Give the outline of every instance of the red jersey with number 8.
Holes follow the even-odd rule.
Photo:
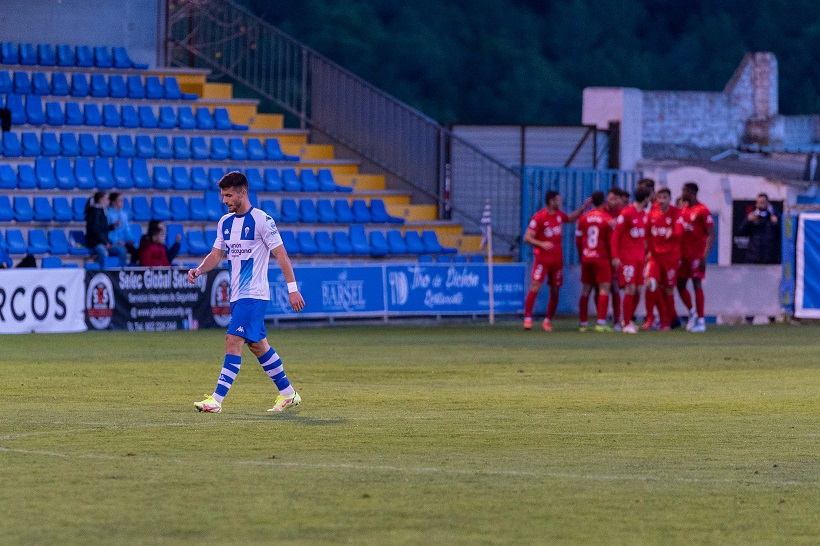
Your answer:
[[[610,244],[612,229],[611,225],[612,216],[603,210],[593,209],[582,216],[577,223],[576,238],[580,238],[581,262],[595,262],[600,261],[607,262],[611,261]]]

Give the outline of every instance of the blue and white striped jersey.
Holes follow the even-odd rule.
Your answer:
[[[270,300],[270,292],[268,280],[268,269],[271,250],[283,244],[274,220],[264,212],[256,208],[252,208],[242,216],[230,213],[222,217],[219,221],[214,247],[227,252],[231,279],[231,302],[246,298],[266,300]]]

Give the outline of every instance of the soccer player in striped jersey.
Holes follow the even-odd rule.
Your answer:
[[[193,405],[198,411],[220,413],[223,401],[240,369],[243,344],[247,344],[279,391],[273,406],[267,411],[280,412],[301,402],[301,398],[290,383],[284,371],[281,359],[268,342],[264,321],[265,310],[270,300],[270,289],[268,281],[268,270],[270,253],[276,258],[287,284],[290,304],[294,311],[299,312],[304,308],[305,303],[298,289],[293,269],[274,220],[264,212],[251,206],[248,195],[248,181],[244,174],[234,171],[225,175],[218,183],[223,201],[230,211],[219,220],[216,239],[210,252],[198,267],[188,270],[188,281],[193,284],[199,276],[212,270],[221,262],[226,251],[230,269],[231,285],[231,319],[227,329],[225,361],[214,392]]]

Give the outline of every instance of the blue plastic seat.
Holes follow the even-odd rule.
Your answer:
[[[37,95],[27,95],[25,102],[25,109],[27,121],[30,125],[42,125],[45,123],[46,119],[41,97]]]
[[[131,170],[132,168],[132,178],[134,182],[134,187],[138,189],[149,189],[154,187],[152,178],[149,173],[146,160],[141,158],[136,158],[132,160]]]
[[[5,222],[9,222],[14,220],[14,210],[10,199],[8,195],[0,195],[0,221]]]
[[[77,196],[72,198],[72,208],[74,219],[74,221],[85,221],[85,208],[89,197],[81,196]]]
[[[188,254],[198,256],[209,254],[211,247],[206,242],[202,231],[194,229],[187,232],[187,238]]]
[[[204,196],[210,221],[215,221],[220,219],[227,211],[227,207],[223,205],[219,193],[215,191],[205,191]]]
[[[173,188],[177,190],[190,190],[192,186],[192,181],[188,169],[182,166],[174,166],[172,169]]]
[[[50,229],[48,235],[49,251],[51,255],[68,255],[70,252],[70,246],[64,230],[62,229]]]
[[[80,155],[79,143],[75,133],[61,133],[60,138],[60,147],[62,155],[66,157],[75,157]]]
[[[203,136],[196,136],[191,138],[190,142],[191,156],[192,158],[197,160],[208,159],[210,158],[210,151],[208,146]]]
[[[94,66],[94,54],[91,48],[87,46],[76,46],[76,66],[80,67],[89,68]]]
[[[197,128],[201,130],[212,130],[215,128],[215,124],[214,119],[209,109],[205,107],[196,107],[196,118]]]
[[[190,169],[191,189],[194,190],[206,190],[212,187],[209,181],[209,179],[204,167],[199,166],[195,166]]]
[[[426,254],[426,249],[422,241],[421,237],[417,231],[407,231],[405,234],[405,240],[409,254]]]
[[[331,192],[342,191],[344,190],[339,190],[339,186],[337,186],[333,177],[332,170],[325,168],[317,170],[317,176],[319,184],[319,191],[326,192]]]
[[[268,199],[266,200],[262,200],[260,204],[260,209],[270,216],[275,222],[280,222],[280,217],[277,206],[275,201]]]
[[[280,235],[286,250],[290,255],[295,255],[300,254],[301,250],[296,236],[294,232],[289,230],[280,230]]]
[[[190,212],[188,204],[183,196],[174,195],[170,197],[170,211],[171,219],[175,221],[186,221],[190,219]]]
[[[107,94],[112,98],[117,98],[122,99],[128,97],[128,89],[126,85],[126,82],[122,75],[118,74],[113,74],[109,76]],[[95,74],[92,78],[92,96],[94,96],[93,88]]]
[[[152,107],[145,105],[139,107],[138,111],[139,123],[142,128],[158,128],[159,123],[154,112]]]
[[[32,66],[37,65],[39,61],[36,48],[33,44],[27,43],[21,43],[19,48],[20,60],[20,65]]]
[[[212,137],[211,140],[211,150],[210,155],[211,159],[218,160],[224,160],[228,158],[230,154],[228,146],[224,139],[221,137]]]
[[[332,233],[333,242],[337,255],[349,255],[353,254],[353,249],[348,232],[337,231]]]
[[[3,132],[2,135],[3,152],[5,157],[9,158],[20,157],[23,152],[20,140],[17,134],[12,132]]]
[[[452,257],[452,262],[455,263],[468,263],[469,260],[468,260],[467,256],[459,254],[457,254]]]
[[[318,249],[313,237],[311,233],[306,231],[301,231],[297,233],[297,238],[299,245],[301,254],[306,256],[315,255],[318,253]]]
[[[116,157],[118,153],[118,148],[113,135],[108,133],[102,133],[98,135],[98,145],[99,155],[102,157]]]
[[[146,69],[148,68],[148,64],[137,63],[132,60],[124,47],[119,46],[113,48],[113,66],[117,68],[123,68]]]
[[[243,161],[248,159],[248,155],[247,150],[243,141],[241,138],[229,138],[229,153],[231,159],[239,161]]]
[[[134,221],[141,222],[147,222],[153,218],[153,214],[151,206],[146,196],[140,195],[132,197],[131,203],[132,217]]]
[[[97,98],[109,97],[109,84],[106,80],[105,75],[100,73],[95,73],[91,75],[90,84],[90,96]],[[116,95],[112,94],[111,96],[115,98],[122,98],[125,96],[120,92],[124,90],[124,82],[120,76],[118,81],[123,82],[121,86],[114,83],[112,86],[112,91],[117,93]]]
[[[130,104],[126,104],[121,107],[121,112],[122,126],[126,128],[136,128],[140,126],[140,121],[135,106]]]
[[[83,190],[88,190],[96,187],[96,180],[94,176],[91,164],[90,159],[86,157],[80,157],[75,159],[74,166],[74,174],[78,189]]]
[[[112,104],[104,104],[102,111],[102,124],[107,127],[122,127],[122,120],[120,116],[120,113],[116,105]]]
[[[384,234],[379,231],[372,231],[369,236],[369,240],[371,251],[371,256],[376,257],[384,257],[390,253],[390,248]]]
[[[319,219],[316,205],[312,199],[300,199],[299,204],[299,214],[300,218],[303,223],[317,223]]]
[[[48,198],[41,196],[35,196],[33,199],[33,220],[39,222],[49,222],[53,220],[54,216],[54,212]]]
[[[103,46],[96,46],[94,49],[94,57],[95,65],[100,68],[113,68],[113,58],[111,48]]]
[[[58,256],[44,256],[41,261],[41,269],[58,269],[63,267],[62,259]]]
[[[434,254],[453,254],[457,253],[457,249],[442,246],[439,241],[436,232],[432,230],[424,230],[421,235],[422,241],[427,252]]]
[[[173,183],[170,172],[167,166],[163,165],[158,165],[153,168],[154,189],[161,190],[166,190],[172,187]]]
[[[41,136],[41,155],[48,157],[55,157],[60,155],[62,150],[61,144],[57,137],[56,133],[50,132],[44,132]],[[24,151],[26,144],[26,134],[24,134]]]
[[[298,223],[300,220],[298,204],[295,199],[289,198],[283,198],[280,203],[280,209],[281,221],[285,223]]]
[[[32,189],[37,188],[38,184],[33,165],[22,164],[18,166],[18,171],[17,175],[18,181],[18,189]]]
[[[205,239],[206,243],[210,245],[210,247],[213,247],[213,245],[216,239],[216,229],[207,229],[204,231]]]
[[[22,95],[11,93],[6,96],[6,108],[11,110],[11,117],[12,125],[22,125],[28,122]]]
[[[158,159],[169,159],[173,157],[173,149],[167,135],[157,135],[154,139],[153,146],[155,150],[154,156]]]
[[[65,74],[61,72],[54,72],[51,77],[51,94],[54,96],[69,96],[71,89]]]
[[[13,75],[13,81],[14,93],[25,95],[30,94],[32,91],[31,81],[28,73],[24,72],[16,71]]]
[[[63,190],[73,190],[78,186],[74,174],[74,170],[70,159],[66,157],[60,157],[55,159],[54,166],[54,175],[56,182],[57,188]]]
[[[220,107],[214,109],[214,118],[216,129],[223,130],[237,130],[246,131],[249,127],[246,125],[234,123],[230,118],[227,108]]]
[[[31,79],[32,81],[32,93],[39,95],[51,95],[52,93],[51,85],[45,73],[41,72],[34,72]]]
[[[46,123],[55,127],[59,127],[65,124],[65,115],[59,102],[49,101],[46,104]]]
[[[134,182],[131,173],[130,161],[126,158],[116,157],[113,160],[113,167],[112,171],[115,187],[118,189],[130,189],[134,187]]]
[[[265,140],[265,149],[268,160],[275,161],[299,161],[299,156],[285,154],[282,150],[279,140],[274,137],[270,137]]]
[[[3,163],[0,167],[0,189],[13,189],[17,187],[17,176],[14,170],[11,166]]]
[[[407,254],[409,253],[407,245],[400,231],[395,229],[387,231],[386,237],[390,252],[390,254],[399,255]]]
[[[103,190],[112,189],[114,185],[113,173],[112,173],[110,160],[106,158],[99,158],[94,161],[93,170],[97,188]]]
[[[28,253],[28,245],[25,240],[21,230],[17,229],[8,229],[6,232],[6,243],[9,253],[13,255],[25,254]]]
[[[259,170],[255,168],[249,168],[245,170],[245,175],[248,180],[249,187],[249,191],[258,192],[265,191],[265,183]]]
[[[166,226],[166,246],[171,246],[176,240],[177,235],[181,235],[179,255],[185,255],[189,253],[186,234],[182,225],[177,223],[168,223]]]
[[[183,94],[179,86],[177,78],[173,76],[165,76],[163,81],[164,93],[164,98],[170,100],[178,100],[182,99]]]
[[[162,84],[158,76],[146,76],[145,82],[145,86],[146,98],[152,100],[160,100],[164,98],[164,93]]]
[[[201,197],[192,197],[189,201],[190,220],[195,221],[204,222],[209,220],[208,212],[205,203],[205,199]]]
[[[81,73],[74,73],[71,77],[71,88],[70,92],[71,96],[80,98],[87,97],[90,93],[90,84],[85,74]]]
[[[4,70],[0,70],[0,95],[4,95],[13,92],[13,86],[12,82],[11,77],[8,71]],[[0,103],[3,101],[0,97]]]
[[[76,102],[65,102],[65,125],[72,126],[81,126],[86,124],[81,105]]]
[[[267,191],[274,192],[279,192],[283,190],[283,182],[279,170],[274,168],[266,168],[264,171],[265,184]]]
[[[314,236],[315,244],[317,249],[317,253],[323,255],[332,255],[336,253],[335,248],[330,235],[327,231],[315,231]]]
[[[20,59],[19,56],[19,47],[17,43],[4,41],[0,46],[0,61],[4,64],[10,64],[14,65],[19,64]]]
[[[160,111],[158,125],[159,128],[169,129],[170,128],[176,128],[178,124],[177,114],[175,108],[168,106],[161,106]]]
[[[41,229],[33,229],[28,231],[28,246],[30,254],[41,255],[48,253],[50,249],[45,232]]]
[[[361,199],[354,199],[352,202],[352,208],[354,220],[355,223],[370,223],[372,219],[369,209],[365,200]]]
[[[136,147],[130,134],[119,134],[117,137],[117,156],[120,157],[131,158],[136,156]]]
[[[285,191],[292,192],[298,192],[302,191],[302,185],[301,180],[296,172],[296,170],[292,168],[287,168],[281,170],[284,189]]]
[[[328,199],[319,199],[317,202],[317,208],[318,222],[323,223],[337,223],[336,214],[332,202]]]
[[[74,48],[68,45],[62,44],[57,46],[57,65],[65,67],[72,67],[76,65],[76,57]]]
[[[41,146],[37,134],[32,132],[24,132],[21,139],[22,149],[22,155],[25,157],[37,157],[41,155]],[[58,153],[46,154],[47,155],[59,155],[59,144],[56,151]],[[56,142],[56,135],[54,135],[55,140]]]
[[[177,159],[191,159],[191,152],[189,143],[187,138],[183,136],[173,136],[173,147],[174,157]]]
[[[258,138],[249,138],[246,143],[248,159],[255,161],[259,161],[266,160],[266,154],[261,142]]]
[[[19,222],[29,222],[33,220],[34,216],[34,212],[31,203],[27,197],[19,196],[15,196],[13,199],[13,204],[15,220]]]
[[[404,218],[391,216],[387,211],[385,203],[382,199],[371,199],[370,204],[370,210],[372,221],[375,223],[383,223],[404,224],[405,222]]]
[[[350,224],[354,223],[354,217],[352,209],[347,200],[341,199],[334,200],[334,209],[336,214],[337,222],[344,224]]]
[[[70,222],[73,218],[73,213],[71,207],[67,198],[62,196],[58,197],[54,197],[52,201],[52,206],[54,214],[54,220],[58,222]]]
[[[141,134],[136,137],[136,157],[146,159],[154,158],[155,152],[153,139],[148,135]]]
[[[367,236],[362,225],[355,224],[350,227],[350,239],[354,256],[355,255],[370,255],[371,251]]]
[[[146,98],[146,90],[142,80],[141,76],[137,75],[129,75],[127,81],[127,85],[128,97],[132,99],[142,99]]]
[[[451,260],[452,261],[450,256],[445,254],[440,254],[436,256],[435,261],[437,263],[451,263]]]
[[[44,44],[40,43],[42,44],[38,44],[38,64],[42,66],[55,66],[57,62],[56,52],[54,46],[50,44]]]
[[[35,174],[37,181],[37,187],[43,190],[56,189],[56,179],[55,179],[53,166],[50,159],[45,157],[38,157],[35,162]]]
[[[86,256],[91,254],[90,250],[86,246],[85,234],[84,231],[78,230],[69,230],[68,234],[69,248],[70,255],[75,255]]]
[[[312,192],[321,190],[318,179],[314,171],[310,169],[302,169],[300,173],[300,177],[302,182],[302,190]]]

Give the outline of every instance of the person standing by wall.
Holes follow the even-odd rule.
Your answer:
[[[745,258],[746,263],[757,264],[773,264],[780,263],[779,246],[780,230],[779,219],[769,201],[767,193],[761,193],[757,196],[755,207],[747,216],[738,228],[738,235],[748,236],[749,240]]]

